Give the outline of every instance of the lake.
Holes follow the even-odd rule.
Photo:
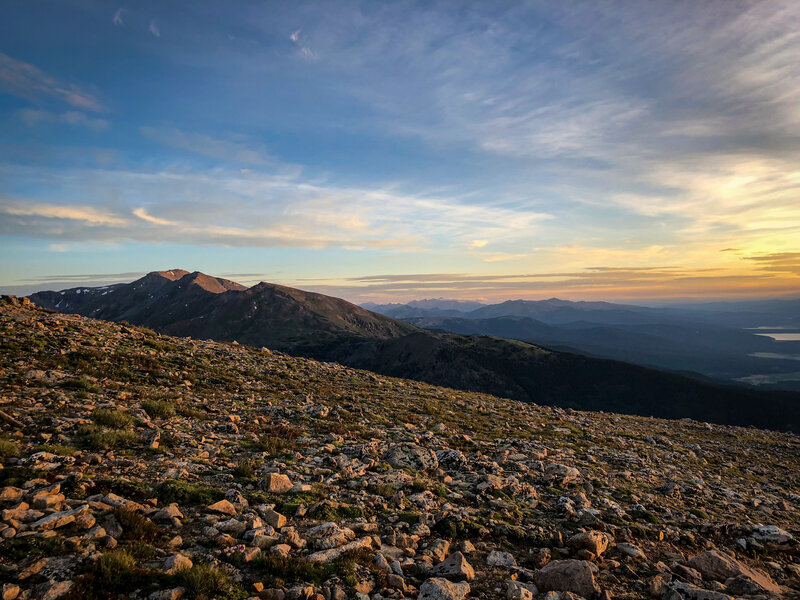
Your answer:
[[[800,332],[796,333],[763,333],[755,334],[760,336],[769,337],[777,341],[800,341]]]

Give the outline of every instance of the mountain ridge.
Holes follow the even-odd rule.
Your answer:
[[[171,335],[242,343],[369,370],[379,373],[544,404],[668,417],[688,417],[718,422],[790,428],[800,425],[800,395],[773,394],[711,384],[630,364],[546,349],[535,344],[482,335],[462,335],[427,331],[362,308],[341,299],[265,282],[243,289],[229,289],[218,293],[193,284],[202,274],[171,270],[167,276],[155,271],[127,285],[33,294],[31,300],[43,307],[111,321],[126,321]]]

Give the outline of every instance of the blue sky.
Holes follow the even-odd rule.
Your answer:
[[[253,283],[264,279],[364,301],[443,296],[490,300],[549,297],[625,299],[754,296],[800,292],[800,4],[793,2],[438,2],[47,2],[4,2],[0,13],[0,288],[17,292],[128,280],[150,270],[182,267]]]

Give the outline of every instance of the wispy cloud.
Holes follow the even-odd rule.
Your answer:
[[[151,140],[176,148],[201,155],[226,161],[232,161],[256,165],[266,165],[271,163],[272,159],[263,145],[250,145],[241,137],[230,139],[219,139],[206,134],[184,131],[171,126],[163,127],[142,126],[138,129],[142,135]]]
[[[145,209],[140,207],[133,210],[132,213],[135,216],[149,223],[165,226],[175,226],[179,225],[178,223],[165,219],[155,217],[149,214]]]
[[[480,274],[415,274],[367,276],[323,283],[300,283],[300,287],[324,293],[341,296],[360,302],[370,300],[379,302],[416,299],[432,295],[493,301],[513,299],[540,299],[556,296],[564,298],[617,300],[651,298],[703,298],[719,295],[747,297],[764,293],[785,294],[796,293],[798,279],[791,280],[766,274],[700,270],[689,267],[655,268],[628,268],[608,269],[600,267],[571,272],[496,275]]]
[[[58,80],[29,63],[11,57],[0,52],[0,89],[8,93],[28,99],[54,98],[80,109],[92,111],[101,111],[102,107],[96,98],[76,85]]]
[[[756,256],[745,257],[745,260],[751,261],[757,265],[757,269],[767,271],[778,273],[791,273],[800,276],[800,252],[780,252]]]
[[[298,49],[300,56],[306,59],[313,59],[317,57],[312,50],[307,46],[303,40],[302,33],[302,29],[298,29],[290,34],[289,38],[292,42]]]
[[[70,206],[30,202],[23,204],[12,199],[0,198],[0,212],[4,213],[9,217],[18,217],[17,221],[21,224],[34,224],[37,220],[31,221],[26,218],[37,217],[47,220],[64,221],[62,220],[73,221],[90,228],[106,226],[111,227],[123,227],[128,224],[128,220],[115,214],[108,209],[90,206]]]
[[[124,25],[124,21],[122,17],[123,12],[124,8],[119,8],[115,13],[112,19],[112,23],[116,26],[120,26]]]
[[[22,109],[18,113],[21,120],[29,125],[33,125],[44,122],[47,123],[58,123],[86,127],[94,131],[103,131],[109,128],[108,122],[103,119],[90,117],[83,113],[75,111],[69,111],[62,113],[54,113],[49,111],[32,109]]]
[[[149,24],[149,31],[153,36],[157,38],[161,37],[161,34],[160,29],[156,21],[155,20],[151,20]]]
[[[66,242],[75,240],[120,241],[129,240],[237,246],[372,249],[390,248],[413,250],[449,245],[453,239],[466,241],[477,231],[485,235],[510,239],[528,234],[549,215],[473,204],[456,197],[408,194],[398,189],[342,186],[304,179],[296,175],[273,175],[244,171],[219,170],[200,172],[181,170],[150,172],[90,170],[27,170],[9,166],[0,168],[0,173],[9,174],[18,185],[24,180],[35,181],[47,191],[50,202],[5,197],[0,199],[0,212],[7,214],[0,232],[5,235],[25,235]],[[108,209],[75,204],[86,189],[91,189],[95,199],[109,199]],[[62,205],[52,202],[53,196],[61,197]]]

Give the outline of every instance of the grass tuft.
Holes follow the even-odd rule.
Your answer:
[[[146,400],[141,403],[142,409],[152,418],[170,418],[176,414],[175,408],[173,404],[167,401],[151,400]]]

